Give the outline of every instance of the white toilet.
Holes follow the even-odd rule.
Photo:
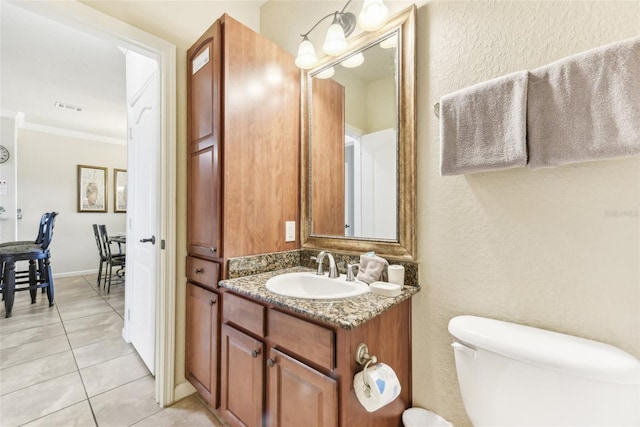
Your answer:
[[[474,316],[459,316],[450,320],[448,329],[455,339],[453,343],[458,379],[465,408],[473,426],[640,426],[640,361],[631,355],[615,347],[594,341],[526,326]]]

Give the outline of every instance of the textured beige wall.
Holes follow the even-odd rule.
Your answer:
[[[418,193],[418,253],[423,291],[413,298],[413,404],[434,410],[460,427],[469,425],[460,396],[447,326],[450,317],[465,313],[492,317],[556,330],[609,343],[640,357],[640,247],[638,210],[640,206],[640,160],[635,158],[594,162],[536,171],[519,169],[445,178],[439,176],[439,130],[432,106],[442,95],[475,83],[518,70],[531,69],[577,52],[640,34],[640,2],[482,1],[418,1],[417,40]],[[295,53],[299,40],[295,33],[307,30],[316,18],[331,11],[333,3],[271,0],[262,7],[261,32]],[[398,3],[386,1],[394,10],[400,10]]]
[[[99,258],[93,231],[92,224],[105,224],[110,234],[125,231],[126,215],[121,213],[114,213],[114,168],[127,169],[127,147],[123,145],[105,143],[25,129],[18,129],[18,151],[16,156],[18,173],[17,180],[18,207],[22,209],[23,219],[18,221],[18,240],[35,240],[41,216],[44,212],[56,211],[60,214],[56,218],[54,235],[51,245],[53,275],[76,274],[93,270],[97,271]],[[89,165],[107,168],[107,212],[78,213],[77,165]]]
[[[640,2],[452,2],[436,1],[419,8],[418,27],[418,243],[423,291],[413,301],[414,404],[431,408],[459,426],[468,425],[461,401],[447,326],[449,318],[461,314],[474,314],[532,325],[609,343],[640,357],[640,234],[638,213],[640,202],[640,159],[632,158],[586,163],[536,171],[521,169],[444,178],[438,176],[438,122],[430,107],[441,95],[490,78],[525,69],[531,69],[571,54],[640,34]]]

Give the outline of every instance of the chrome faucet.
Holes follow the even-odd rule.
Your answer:
[[[329,271],[328,278],[339,278],[339,274],[337,268],[334,257],[327,251],[321,251],[317,257],[311,257],[312,261],[315,259],[318,265],[317,270],[317,275],[323,275],[324,273],[323,262],[325,257],[329,257]]]

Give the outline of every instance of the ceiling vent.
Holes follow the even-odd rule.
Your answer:
[[[59,102],[56,101],[54,105],[59,108],[67,109],[75,111],[80,112],[84,111],[84,108],[82,107],[66,104]]]

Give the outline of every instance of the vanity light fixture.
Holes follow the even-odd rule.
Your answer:
[[[379,44],[381,48],[386,49],[396,48],[398,39],[397,35],[393,35],[383,40]]]
[[[364,0],[363,8],[358,18],[358,24],[364,31],[373,31],[382,27],[389,15],[388,9],[382,0]]]
[[[334,67],[330,67],[326,69],[315,75],[316,78],[322,79],[326,79],[331,78],[334,74],[335,72]]]
[[[348,0],[342,10],[333,12],[323,17],[307,32],[301,35],[302,41],[299,46],[298,52],[295,63],[300,69],[311,69],[319,62],[312,43],[309,41],[308,36],[318,25],[329,17],[333,17],[333,20],[328,29],[326,37],[322,47],[325,54],[332,56],[338,56],[344,53],[347,48],[347,43],[346,38],[354,31],[356,24],[356,18],[355,14],[345,11],[352,0]],[[378,29],[383,26],[388,17],[388,10],[383,0],[364,0],[363,7],[361,12],[357,19],[357,23],[364,31],[373,31]]]
[[[348,68],[354,68],[360,66],[364,61],[364,56],[362,52],[358,52],[358,53],[345,59],[341,63],[342,66]]]

